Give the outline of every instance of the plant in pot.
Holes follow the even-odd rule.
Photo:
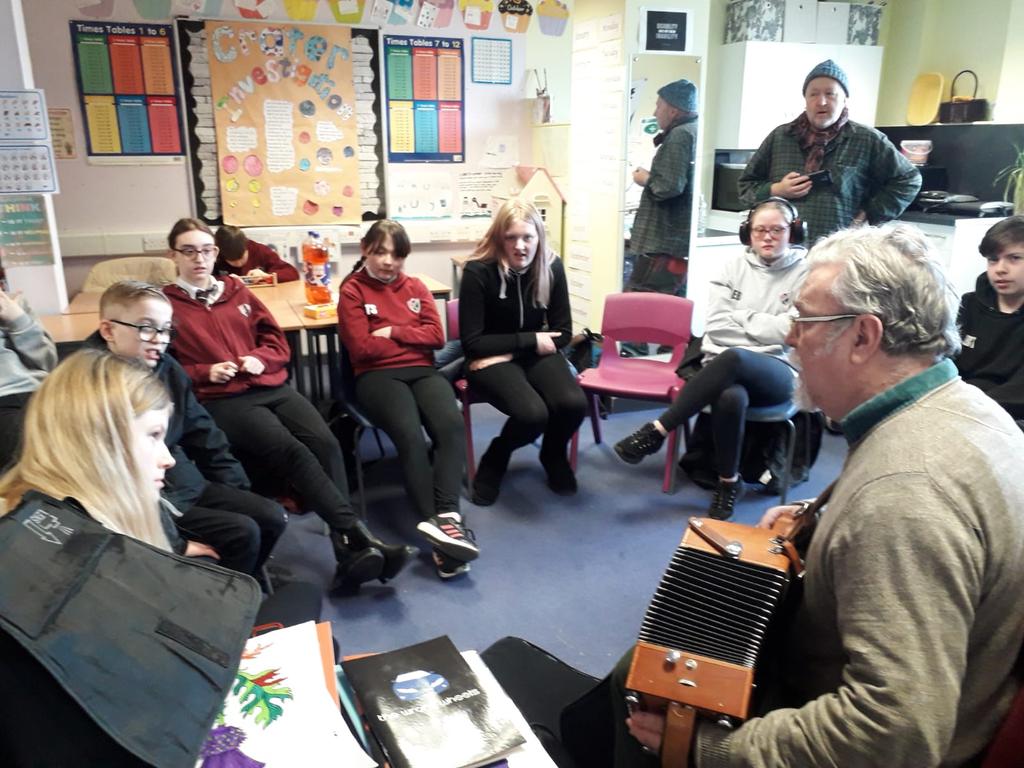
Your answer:
[[[1005,181],[1004,198],[1008,201],[1012,201],[1014,205],[1014,214],[1024,214],[1024,149],[1014,144],[1016,155],[1013,161],[996,175],[996,182]]]

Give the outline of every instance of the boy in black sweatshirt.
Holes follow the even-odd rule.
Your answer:
[[[1024,216],[1018,215],[1003,220],[990,228],[979,245],[979,251],[987,259],[987,271],[978,277],[975,291],[962,296],[958,320],[963,342],[962,351],[955,362],[962,378],[983,390],[998,403],[1024,428],[1024,302]]]

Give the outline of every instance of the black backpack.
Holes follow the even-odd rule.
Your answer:
[[[781,488],[781,478],[785,467],[787,426],[783,423],[759,423],[747,422],[741,454],[739,471],[745,482],[762,486],[764,494],[779,495]],[[694,483],[705,489],[715,489],[718,481],[718,472],[715,465],[713,434],[710,414],[701,412],[691,433],[686,452],[679,461],[679,466]],[[796,430],[796,441],[790,480],[791,488],[807,480],[811,469],[820,451],[824,425],[822,415],[818,413],[798,412],[793,419]]]

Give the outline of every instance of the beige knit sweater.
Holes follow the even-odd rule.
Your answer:
[[[1010,674],[1024,635],[1024,436],[1007,414],[977,389],[955,378],[882,420],[855,443],[808,550],[804,599],[795,624],[787,673],[804,706],[773,711],[730,732],[707,723],[700,728],[695,754],[698,767],[757,766],[928,768],[962,765],[985,747],[1009,707],[1017,687]]]

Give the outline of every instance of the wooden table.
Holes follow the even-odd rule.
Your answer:
[[[303,281],[293,281],[272,286],[254,286],[249,289],[267,308],[286,335],[292,352],[291,368],[297,389],[315,401],[330,394],[330,380],[325,381],[323,376],[325,357],[328,366],[337,365],[337,317],[314,319],[305,316],[303,310],[306,303]],[[62,356],[70,353],[98,328],[100,292],[82,292],[76,295],[62,315],[43,315],[38,319],[57,345]],[[437,300],[448,300],[451,295],[451,287],[425,275],[413,275],[422,280]],[[300,336],[306,336],[308,352],[308,369],[303,364]],[[306,378],[307,370],[309,375],[308,388]]]

